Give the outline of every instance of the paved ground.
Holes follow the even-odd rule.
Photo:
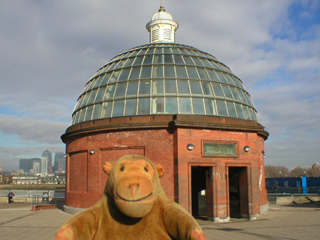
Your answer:
[[[270,211],[263,215],[260,219],[253,221],[247,221],[234,218],[233,222],[225,223],[213,223],[209,221],[198,220],[207,236],[208,240],[215,239],[231,240],[235,239],[240,240],[246,240],[250,239],[254,240],[279,239],[290,240],[297,239],[301,240],[308,239],[320,239],[320,206],[309,204],[307,205],[284,206],[276,205],[270,205]],[[31,207],[30,204],[18,203],[7,204],[5,203],[0,203],[0,240],[33,240],[54,239],[55,234],[60,227],[72,216],[58,209],[50,210],[43,210],[35,212],[30,211]]]

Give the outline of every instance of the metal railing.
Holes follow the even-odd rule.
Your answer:
[[[272,186],[268,186],[266,187],[268,195],[269,194],[319,194],[320,196],[320,187],[284,187]]]
[[[25,190],[8,190],[0,189],[0,197],[6,197],[10,191],[12,191],[15,195],[15,197],[29,198],[33,198],[33,196],[42,196],[43,194],[43,192],[47,192],[50,198],[65,198],[65,191],[63,190]]]

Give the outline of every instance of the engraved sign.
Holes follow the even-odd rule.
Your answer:
[[[203,155],[206,156],[226,156],[237,157],[236,144],[237,143],[226,143],[208,142],[204,142],[203,145]]]

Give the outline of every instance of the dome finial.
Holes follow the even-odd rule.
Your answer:
[[[159,12],[165,12],[164,6],[162,0],[161,3],[160,7]]]

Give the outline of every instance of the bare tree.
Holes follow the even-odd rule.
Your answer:
[[[265,173],[267,178],[282,177],[286,177],[288,174],[288,168],[284,166],[276,166],[269,165],[265,166]]]

